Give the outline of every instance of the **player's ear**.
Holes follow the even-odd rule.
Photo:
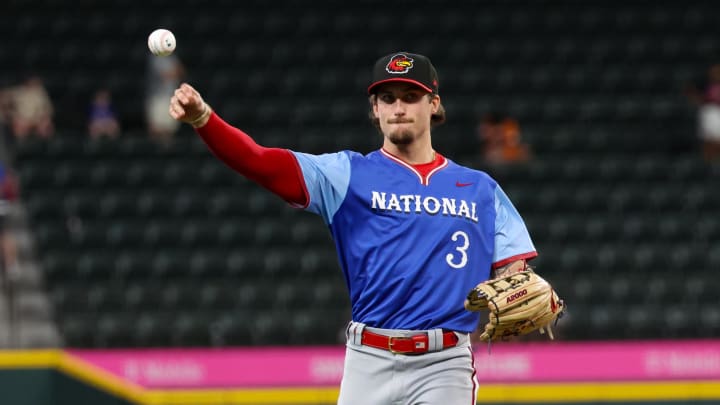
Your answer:
[[[370,101],[372,116],[377,119],[379,119],[377,96],[373,94],[373,95],[370,96]]]
[[[380,129],[379,116],[377,106],[376,96],[373,94],[368,97],[370,108],[368,112],[368,117],[370,121],[376,128]]]
[[[440,106],[440,96],[438,95],[431,95],[431,101],[430,101],[432,105],[432,114],[434,114],[438,113]]]

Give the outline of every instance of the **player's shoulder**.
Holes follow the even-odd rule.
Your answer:
[[[305,157],[309,159],[321,161],[336,160],[342,160],[347,161],[352,159],[356,155],[360,155],[356,152],[346,150],[317,154],[310,153],[291,150],[294,155],[299,156]]]
[[[319,154],[313,154],[295,151],[291,151],[296,157],[298,161],[303,167],[308,166],[338,169],[346,170],[352,167],[360,167],[367,164],[370,160],[370,154],[366,155],[352,150],[341,150],[341,151]]]
[[[493,186],[497,184],[497,182],[491,175],[486,172],[482,170],[469,167],[458,163],[446,157],[447,163],[448,161],[447,172],[450,174],[456,175],[460,175],[475,179],[475,181],[480,182],[486,183]]]
[[[344,150],[337,153],[342,153],[348,160],[355,164],[371,163],[376,163],[380,160],[383,160],[381,154],[377,150],[367,153],[362,153],[357,151],[349,150]]]

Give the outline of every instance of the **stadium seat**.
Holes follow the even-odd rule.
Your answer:
[[[720,310],[717,309],[717,307],[711,305],[709,306],[703,306],[700,313],[700,319],[702,322],[703,327],[699,329],[700,336],[710,338],[716,337],[718,332],[720,332]]]
[[[548,228],[547,241],[558,243],[564,243],[581,239],[584,235],[581,223],[581,219],[579,218],[568,216],[559,216],[551,219],[547,225]]]
[[[127,285],[124,291],[124,297],[123,301],[127,310],[131,312],[143,313],[156,310],[162,308],[163,300],[161,293],[163,289],[157,290],[162,287],[160,283],[136,282]]]
[[[211,248],[198,249],[196,245],[195,250],[190,259],[188,274],[191,277],[199,281],[210,279],[215,279],[225,277],[227,273],[225,257],[227,255],[227,251]]]
[[[596,336],[603,336],[604,339],[618,339],[622,337],[624,333],[624,308],[621,308],[617,305],[607,305],[603,306],[597,305],[589,312],[590,324],[590,334]]]
[[[180,231],[183,223],[179,221],[163,221],[155,219],[143,226],[142,245],[148,248],[162,248],[180,246]]]
[[[100,196],[99,195],[100,201],[95,200],[97,211],[97,216],[100,218],[110,219],[115,218],[131,218],[136,215],[135,206],[135,196],[124,194],[120,192],[107,192]],[[98,197],[92,197],[95,199]]]
[[[149,276],[156,280],[161,280],[168,277],[182,277],[190,274],[190,267],[191,253],[185,249],[169,247],[158,251],[153,256],[152,261],[149,266]]]
[[[297,258],[301,256],[301,253],[298,248],[277,246],[277,247],[265,249],[262,272],[266,277],[271,277],[294,278],[297,273]]]
[[[318,309],[329,308],[344,308],[349,306],[349,300],[347,296],[347,287],[339,280],[339,276],[337,276],[338,281],[328,280],[327,281],[321,280],[314,281],[311,289],[313,294],[312,296],[311,307]]]
[[[634,339],[641,339],[648,336],[662,336],[666,333],[664,321],[661,317],[662,311],[658,311],[657,307],[645,305],[629,309],[626,319],[625,326],[627,330],[627,338]]]
[[[205,221],[201,219],[191,221],[186,217],[184,222],[179,224],[177,244],[180,246],[194,247],[199,248],[209,248],[217,246],[217,229],[220,224],[214,221]]]
[[[143,330],[139,328],[135,328],[132,315],[125,313],[114,313],[111,315],[102,315],[98,317],[93,336],[93,346],[101,348],[109,348],[122,346],[126,346]],[[91,331],[90,324],[86,323],[83,327]]]
[[[203,313],[182,313],[169,325],[171,340],[171,345],[179,347],[207,347],[211,345],[211,336],[209,330],[208,319],[208,315]]]
[[[209,331],[214,346],[232,346],[249,345],[253,343],[254,331],[252,327],[252,313],[244,310],[235,310],[218,316],[211,321]]]
[[[702,219],[695,222],[696,227],[695,232],[695,238],[699,241],[707,242],[719,240],[720,238],[720,219],[713,216],[703,216]]]
[[[75,313],[87,311],[91,307],[88,297],[88,284],[73,284],[67,283],[61,287],[55,289],[50,293],[50,297],[53,306],[61,313]]]
[[[161,218],[170,216],[171,209],[172,197],[159,191],[150,191],[140,190],[139,194],[136,198],[136,203],[135,210],[138,216],[150,218]]]
[[[73,272],[71,275],[72,279],[79,280],[93,280],[97,282],[101,280],[107,280],[113,277],[112,268],[108,265],[114,262],[115,255],[107,251],[96,249],[89,249],[89,251],[80,255],[76,264]]]
[[[109,281],[104,283],[95,283],[90,286],[80,283],[81,289],[69,292],[83,298],[84,307],[79,307],[75,308],[74,312],[79,313],[92,313],[96,314],[111,313],[122,311],[127,308],[124,290],[126,286],[123,282],[113,281]]]
[[[263,277],[262,268],[263,268],[264,254],[262,250],[242,250],[236,249],[226,255],[225,262],[225,277],[241,281],[246,280],[256,280]]]
[[[281,342],[289,340],[285,337],[292,335],[291,325],[283,314],[287,313],[283,311],[266,310],[257,312],[248,326],[252,330],[251,341],[253,345],[276,345]]]
[[[213,279],[205,281],[199,291],[198,302],[198,309],[205,311],[229,311],[235,309],[239,301],[238,297],[239,287],[236,282],[229,280],[223,280],[223,282],[219,282]]]
[[[180,189],[178,195],[174,198],[170,207],[170,213],[171,215],[179,218],[202,217],[206,215],[206,205],[204,195],[199,193],[194,193]]]
[[[300,254],[300,261],[299,265],[296,269],[298,277],[305,279],[316,280],[324,279],[330,276],[340,275],[340,268],[337,255],[332,249],[330,240],[323,243],[316,243],[315,246],[322,246],[326,248],[322,250],[318,249],[313,251],[304,252]]]
[[[174,317],[170,314],[154,311],[146,311],[140,313],[136,320],[127,326],[133,330],[130,337],[124,337],[126,342],[132,347],[169,347],[173,345],[172,329],[170,329]]]
[[[240,285],[237,291],[237,306],[240,308],[247,309],[260,310],[272,308],[275,303],[277,292],[275,283],[265,280]]]
[[[41,263],[40,262],[45,280],[49,282],[53,282],[64,280],[68,280],[74,276],[77,258],[74,254],[66,252],[62,250],[48,250],[43,256]]]

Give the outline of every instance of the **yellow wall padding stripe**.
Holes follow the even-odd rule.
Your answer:
[[[143,398],[144,390],[139,386],[123,379],[60,350],[20,350],[16,351],[0,351],[0,369],[16,369],[39,368],[54,369],[98,389],[137,404],[144,404]]]
[[[339,388],[287,388],[285,389],[248,389],[226,390],[148,390],[145,397],[147,405],[210,405],[231,404],[235,405],[254,404],[336,404],[339,392]]]
[[[663,381],[661,382],[619,382],[597,383],[565,383],[481,385],[478,395],[478,402],[504,403],[571,402],[681,400],[697,400],[720,399],[720,381]],[[319,388],[315,389],[270,389],[206,390],[158,390],[146,391],[145,400],[147,405],[205,405],[238,404],[335,404],[338,396],[338,388]]]
[[[59,359],[62,353],[60,350],[18,350],[16,351],[0,351],[0,369],[15,368],[55,368],[59,363]]]
[[[69,376],[116,396],[138,404],[144,404],[143,396],[145,390],[140,386],[93,365],[79,359],[67,353],[62,353],[58,369],[62,372]]]

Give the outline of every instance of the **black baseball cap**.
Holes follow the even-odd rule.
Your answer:
[[[373,82],[368,88],[368,93],[372,94],[377,86],[384,83],[393,82],[405,82],[414,84],[433,94],[438,94],[438,76],[436,71],[430,60],[426,56],[405,52],[396,52],[382,57],[376,61],[373,71]]]

